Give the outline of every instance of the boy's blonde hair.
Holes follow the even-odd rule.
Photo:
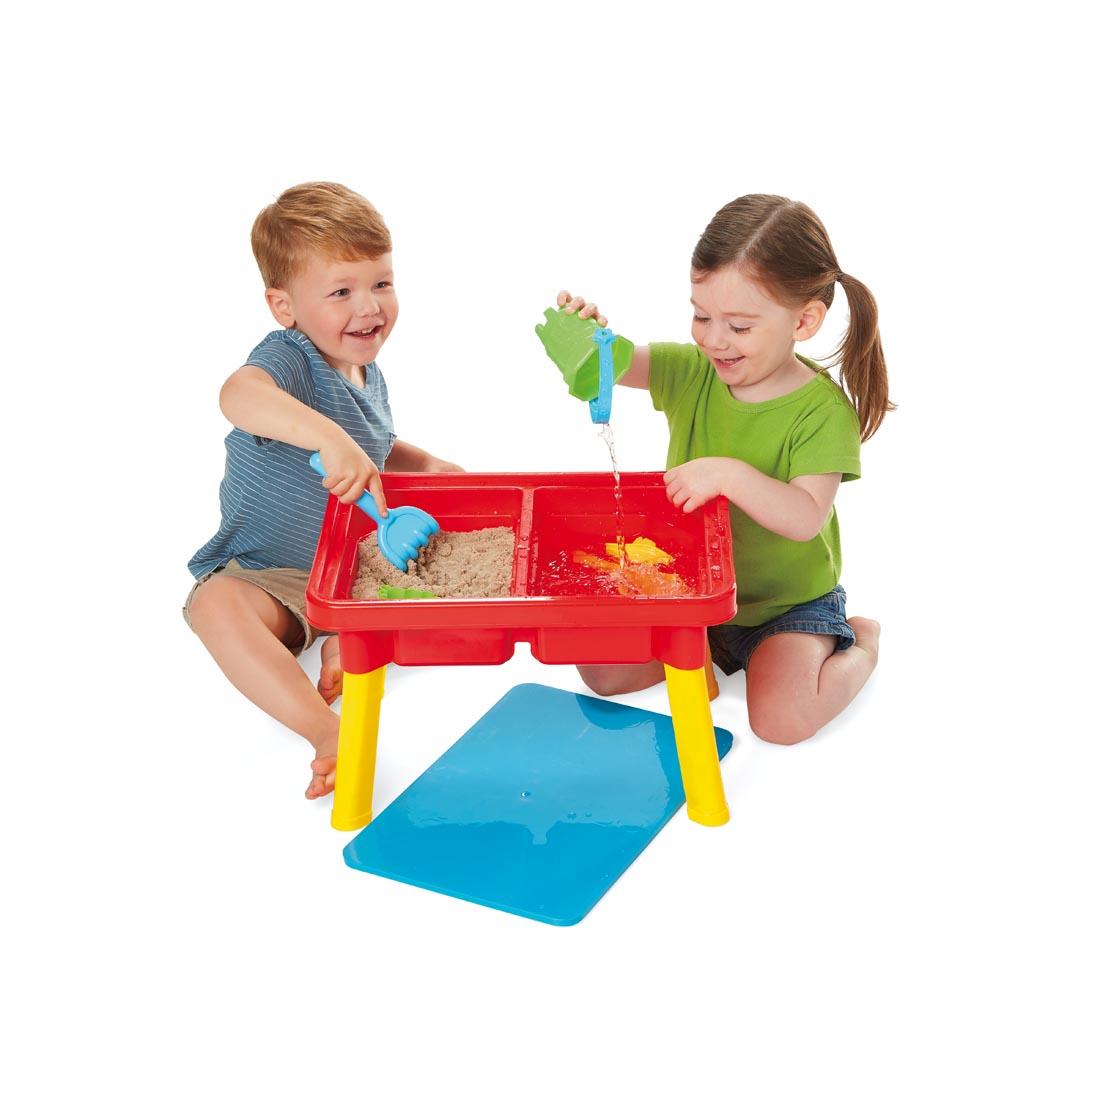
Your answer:
[[[264,208],[255,220],[251,235],[252,248],[266,287],[283,289],[313,254],[336,260],[375,259],[392,250],[390,234],[377,210],[362,196],[339,184],[328,182],[312,182],[298,185],[284,191],[275,202]]]

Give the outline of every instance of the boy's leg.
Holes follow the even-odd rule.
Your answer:
[[[835,652],[836,637],[802,633],[779,633],[766,638],[753,652],[747,668],[747,700],[750,726],[759,738],[770,742],[791,745],[807,739],[839,714],[861,690],[877,663],[880,626],[874,620],[852,617],[848,621],[856,636],[855,643],[846,650]]]
[[[301,640],[301,625],[284,605],[253,583],[233,577],[215,575],[198,588],[191,601],[189,611],[192,627],[232,684],[269,715],[306,739],[317,751],[312,766],[313,778],[305,794],[313,799],[333,789],[339,722],[287,646]]]

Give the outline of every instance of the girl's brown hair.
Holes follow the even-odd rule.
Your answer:
[[[879,428],[886,412],[896,408],[889,399],[886,366],[878,329],[878,308],[867,286],[840,269],[827,233],[818,216],[806,205],[780,196],[756,194],[743,196],[724,206],[712,219],[697,244],[692,257],[692,281],[733,264],[762,286],[775,301],[788,308],[799,308],[816,299],[831,307],[836,282],[843,285],[850,309],[850,323],[838,349],[828,358],[839,365],[840,382],[856,409],[863,441],[869,439]]]
[[[251,235],[252,247],[266,287],[283,288],[313,254],[336,260],[376,259],[391,250],[390,234],[377,210],[362,196],[339,184],[327,182],[313,182],[295,186],[283,192],[275,202],[263,209],[254,222]]]

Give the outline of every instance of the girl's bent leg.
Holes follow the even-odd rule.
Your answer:
[[[628,693],[645,689],[663,681],[665,677],[664,667],[661,662],[655,660],[642,664],[618,665],[578,665],[578,671],[585,685],[601,697]]]
[[[665,680],[664,664],[655,660],[644,664],[622,665],[578,665],[578,671],[585,685],[597,694],[603,696],[623,694],[646,689]],[[708,699],[712,702],[717,698],[719,691],[708,646],[706,653],[705,670]]]
[[[861,690],[878,661],[879,623],[863,618],[850,618],[849,622],[856,635],[856,642],[847,650],[835,652],[836,639],[831,636],[784,632],[765,639],[753,653],[747,669],[747,698],[750,726],[759,738],[773,743],[789,745],[806,740],[839,714]]]

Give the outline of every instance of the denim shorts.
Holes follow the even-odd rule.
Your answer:
[[[801,633],[837,636],[836,651],[846,650],[855,642],[855,633],[846,621],[846,591],[839,585],[831,591],[811,601],[793,607],[781,616],[758,626],[744,627],[729,623],[708,627],[708,639],[713,661],[728,675],[747,667],[753,651],[765,639],[778,633]]]

